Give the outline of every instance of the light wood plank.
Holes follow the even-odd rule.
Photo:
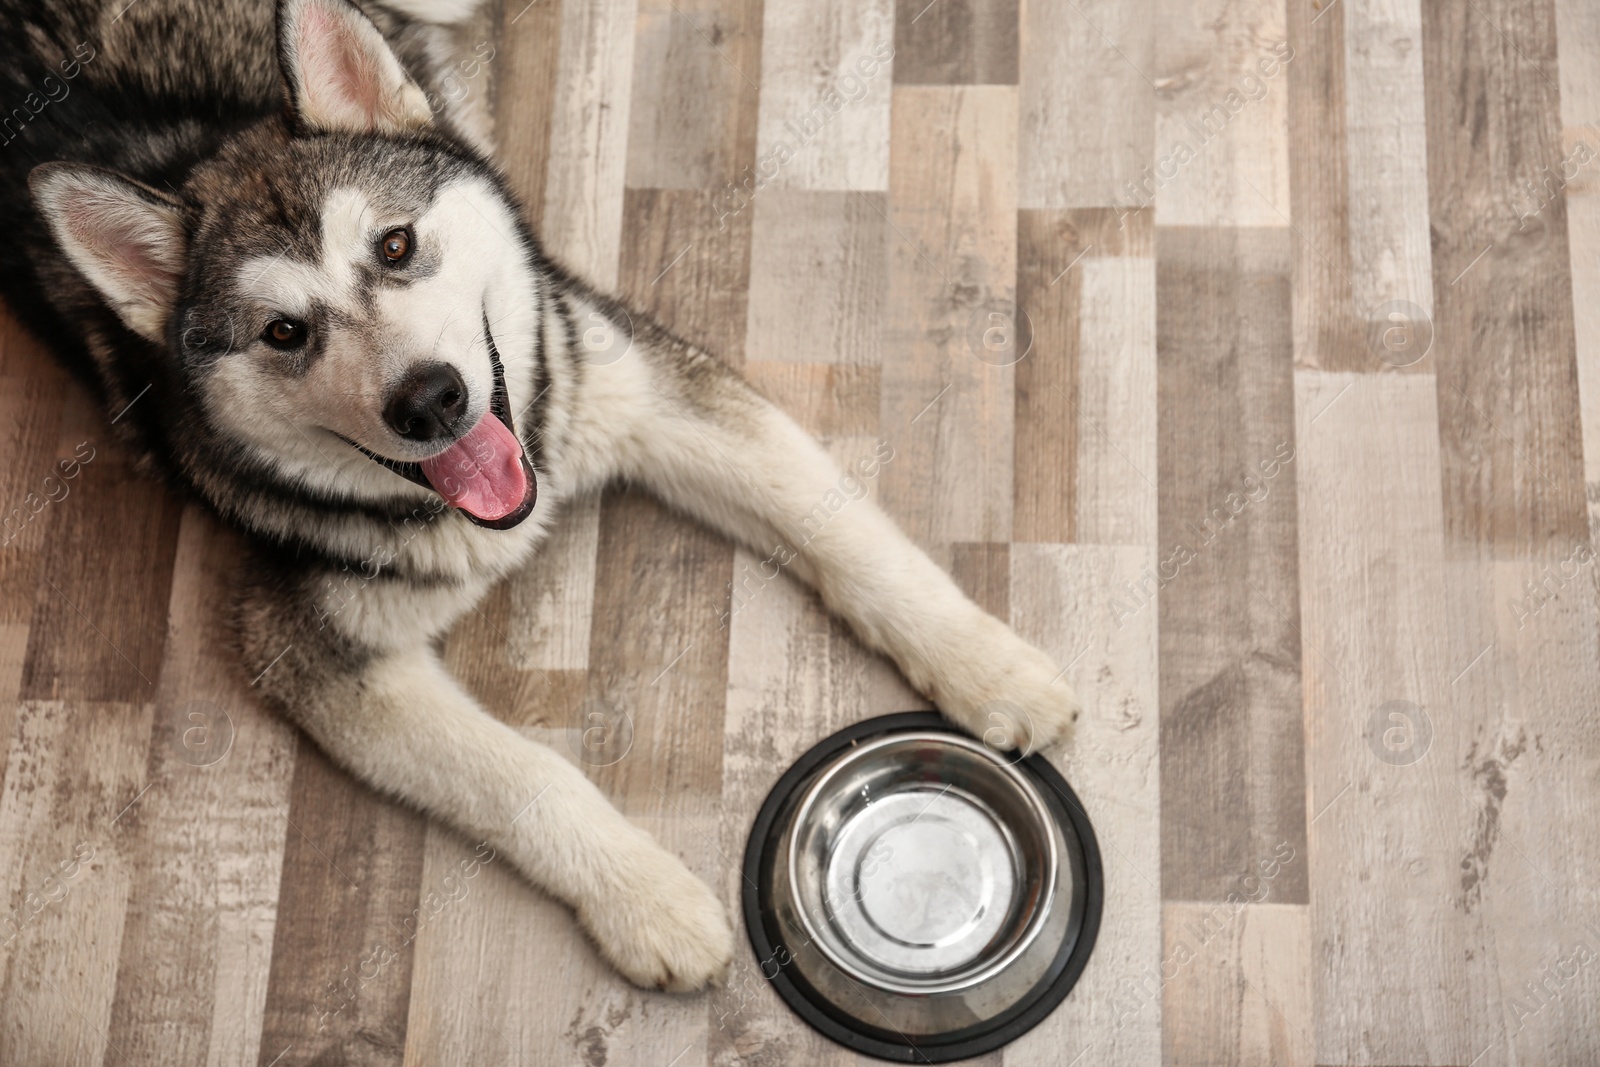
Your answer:
[[[1432,245],[1429,226],[1429,150],[1424,91],[1423,17],[1419,0],[1362,0],[1328,16],[1343,19],[1351,293],[1356,314],[1364,320],[1380,319],[1375,310],[1393,301],[1407,301],[1432,315],[1434,290]]]
[[[1016,231],[1015,216],[1016,90],[1005,87],[896,87],[889,219],[898,236],[891,242],[888,311],[891,342],[883,360],[883,432],[903,459],[884,471],[882,490],[887,507],[924,548],[956,541],[1007,541],[1011,534],[1013,365],[1026,346],[1015,309]]]
[[[1086,807],[1101,846],[1105,877],[1105,907],[1095,951],[1075,989],[1053,1014],[1002,1052],[1006,1067],[1030,1067],[1078,1062],[1110,1065],[1161,1064],[1162,1008],[1159,985],[1162,956],[1161,913],[1159,710],[1156,681],[1158,636],[1154,612],[1138,616],[1121,629],[1106,625],[1104,611],[1123,579],[1153,565],[1155,553],[1145,546],[1015,545],[1011,548],[1011,621],[1018,631],[1067,666],[1066,677],[1082,698],[1085,710],[1071,745],[1050,755]]]
[[[534,229],[543,230],[562,42],[563,0],[509,0],[495,4],[494,32],[487,44],[496,50],[487,74],[495,123],[496,154]]]
[[[1555,0],[1553,10],[1556,21],[1559,58],[1559,86],[1563,119],[1566,126],[1576,126],[1593,121],[1596,108],[1600,106],[1600,11],[1577,0]]]
[[[1285,229],[1161,228],[1157,228],[1159,324],[1161,566],[1123,589],[1113,615],[1115,624],[1134,612],[1159,611],[1161,630],[1163,885],[1174,900],[1222,900],[1249,867],[1283,841],[1304,856],[1306,819],[1303,758],[1301,642],[1298,626],[1296,458],[1290,320],[1291,235]],[[1277,881],[1275,901],[1307,902],[1306,866],[1303,860]]]
[[[560,22],[560,66],[556,81],[541,235],[550,253],[604,288],[616,285],[622,224],[622,192],[627,163],[630,101],[632,97],[636,0],[608,0],[602,3],[564,5]]]
[[[891,0],[825,0],[804,4],[764,3],[757,166],[717,185],[714,196],[722,210],[735,210],[742,201],[769,195],[773,188],[880,191],[888,187],[891,88],[896,57],[894,9]]]
[[[1592,531],[1600,530],[1600,192],[1585,192],[1568,196],[1567,209],[1575,319],[1574,340],[1577,368],[1588,528]],[[1600,151],[1600,138],[1595,139],[1595,148]]]
[[[1074,402],[1077,428],[1075,537],[1079,542],[1154,546],[1157,532],[1156,265],[1151,257],[1086,257],[1081,264],[1077,396]]]
[[[498,853],[431,826],[423,866],[419,916],[405,936],[414,938],[415,950],[404,1062],[409,1065],[434,1064],[450,1058],[451,1050],[472,1049],[474,1062],[485,1065],[533,1062],[535,1050],[549,1058],[561,1036],[561,1024],[548,1000],[538,1000],[537,975],[558,975],[568,981],[583,950],[582,935],[562,936],[573,925],[569,911],[528,884]]]
[[[701,193],[702,210],[707,204],[704,191],[741,178],[744,168],[753,165],[762,43],[762,4],[755,0],[638,0],[636,39],[630,59],[633,72],[632,100],[628,114],[627,187],[691,190]]]
[[[1312,961],[1307,906],[1250,901],[1258,898],[1254,891],[1227,903],[1168,902],[1164,907],[1164,1052],[1166,1062],[1205,1067],[1312,1067],[1316,1060],[1309,1032],[1311,1013],[1309,970]],[[1257,861],[1274,865],[1256,871],[1257,885],[1270,895],[1272,881],[1261,877],[1267,869],[1281,871],[1297,862],[1304,866],[1304,853],[1274,852]]]
[[[1073,4],[1023,3],[1020,14],[1018,204],[1034,210],[1133,204],[1132,188],[1154,162],[1155,87],[1150,75],[1157,24],[1153,1],[1090,0]]]
[[[1285,4],[1273,0],[1180,2],[1160,6],[1161,32],[1156,40],[1152,74],[1156,96],[1154,164],[1139,183],[1137,205],[1157,204],[1162,225],[1284,226],[1290,209],[1287,125],[1288,101],[1286,73],[1295,53],[1286,43]]]
[[[1600,8],[1574,0],[1557,0],[1555,7],[1560,58],[1559,71],[1564,160],[1590,160],[1578,168],[1564,190],[1573,296],[1575,344],[1583,436],[1584,472],[1590,531],[1600,529],[1600,128]],[[1543,205],[1542,196],[1528,197],[1525,184],[1517,201],[1522,213]],[[1575,168],[1571,165],[1558,169],[1564,180]]]
[[[1453,753],[1463,825],[1453,844],[1452,906],[1480,926],[1487,974],[1482,975],[1486,1019],[1465,1059],[1498,1066],[1524,1063],[1585,1064],[1600,1054],[1600,1022],[1588,966],[1573,959],[1575,947],[1600,940],[1600,918],[1590,874],[1600,866],[1600,851],[1592,835],[1571,831],[1600,798],[1600,743],[1587,710],[1600,702],[1600,679],[1592,653],[1600,634],[1592,581],[1593,561],[1585,546],[1576,546],[1563,558],[1526,561],[1459,560],[1446,564],[1450,717],[1461,724],[1460,749]]]
[[[145,762],[153,711],[151,704],[75,700],[25,700],[18,709],[0,801],[0,1025],[0,1062],[22,1064],[117,1062],[122,1053],[108,1041],[120,943],[137,845],[128,832],[142,816],[141,806],[165,802],[159,783],[146,777]]]
[[[746,342],[750,359],[871,366],[881,361],[890,241],[897,239],[889,228],[884,195],[878,193],[822,192],[769,188],[754,199],[750,260],[750,285]]]
[[[1296,468],[1299,512],[1302,660],[1306,665],[1305,708],[1313,944],[1321,946],[1312,975],[1318,1062],[1464,1063],[1488,1044],[1495,1031],[1484,998],[1491,969],[1479,920],[1454,906],[1462,875],[1457,844],[1471,833],[1458,764],[1470,747],[1469,724],[1451,713],[1444,542],[1434,383],[1428,375],[1370,375],[1296,371]],[[1393,951],[1396,931],[1427,931],[1405,939],[1405,952]],[[1424,748],[1423,714],[1432,735]]]

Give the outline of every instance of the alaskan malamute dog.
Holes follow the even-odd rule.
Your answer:
[[[0,0],[0,226],[0,274],[9,306],[76,368],[147,466],[245,532],[257,553],[238,578],[241,668],[268,700],[359,778],[491,843],[537,885],[568,904],[612,965],[640,986],[690,991],[718,978],[730,962],[734,940],[721,902],[681,861],[621,817],[573,764],[489,716],[444,670],[435,649],[441,635],[495,583],[528,560],[565,500],[625,478],[765,555],[784,545],[788,566],[961,727],[1003,745],[1037,748],[1066,734],[1079,706],[1053,661],[973,604],[869,499],[809,525],[841,474],[819,445],[721,363],[588,288],[543,256],[491,156],[480,93],[458,106],[439,87],[456,60],[447,42],[479,0],[282,0],[7,0]],[[586,359],[577,325],[599,314],[632,339],[624,358]],[[360,596],[344,600],[339,575],[368,576]]]

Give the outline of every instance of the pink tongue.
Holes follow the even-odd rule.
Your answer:
[[[473,429],[444,452],[419,464],[430,484],[450,504],[484,520],[497,520],[515,511],[523,503],[527,489],[527,479],[521,463],[522,449],[515,437],[493,413],[486,413]]]

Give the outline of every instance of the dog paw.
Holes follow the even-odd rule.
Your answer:
[[[1028,754],[1069,740],[1082,709],[1079,699],[1055,661],[996,619],[984,613],[976,624],[968,628],[938,666],[930,695],[947,716],[991,747]]]
[[[636,844],[618,871],[618,884],[612,891],[581,906],[577,917],[613,967],[638,986],[674,992],[691,992],[723,979],[731,965],[734,937],[722,905],[712,891],[677,858],[646,837]]]

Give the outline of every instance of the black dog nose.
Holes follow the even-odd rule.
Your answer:
[[[402,437],[418,441],[430,441],[449,433],[467,408],[467,389],[459,373],[452,366],[442,363],[430,363],[413,368],[393,391],[384,408],[384,417],[389,426]]]

